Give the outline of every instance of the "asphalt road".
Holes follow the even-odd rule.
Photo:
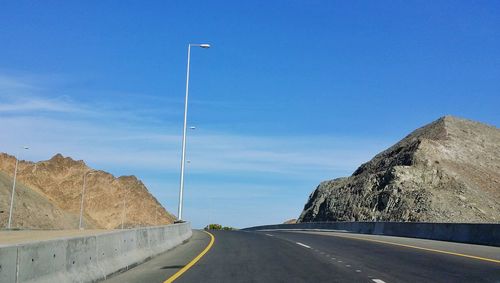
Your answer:
[[[215,241],[213,246],[202,258],[183,273],[175,282],[378,282],[500,282],[500,248],[416,239],[326,232],[300,232],[270,231],[264,232],[214,231]],[[184,267],[211,242],[209,235],[196,230],[191,241],[175,249],[144,264],[112,278],[108,282],[163,282]]]
[[[131,269],[125,272],[113,276],[102,282],[111,283],[146,283],[163,282],[170,278],[200,253],[210,242],[210,237],[204,232],[193,230],[193,235],[188,242],[182,244],[173,249]]]

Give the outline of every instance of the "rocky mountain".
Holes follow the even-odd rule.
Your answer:
[[[123,217],[125,227],[159,225],[172,223],[175,219],[148,191],[142,182],[133,176],[122,176],[117,178],[107,172],[95,170],[89,167],[82,161],[76,161],[58,154],[49,160],[39,162],[19,161],[13,217],[13,227],[53,229],[74,229],[78,227],[83,177],[84,173],[89,172],[86,176],[86,186],[84,202],[84,223],[86,228],[100,228],[111,229],[121,227]],[[0,227],[5,227],[7,223],[15,164],[15,157],[0,152]]]
[[[322,182],[310,196],[299,218],[299,222],[324,221],[408,221],[431,222],[500,222],[500,130],[495,127],[464,119],[449,116],[445,116],[413,132],[402,140],[359,167],[351,176]]]

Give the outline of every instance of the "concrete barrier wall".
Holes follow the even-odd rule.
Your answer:
[[[283,229],[315,229],[340,230],[357,233],[395,236],[419,238],[484,245],[496,246],[500,246],[500,224],[478,224],[456,223],[425,223],[403,222],[312,222],[308,223],[286,224],[269,225],[252,227],[243,229],[244,230],[260,230]]]
[[[93,282],[104,279],[110,275],[132,267],[158,254],[166,251],[189,239],[192,234],[190,223],[184,223],[164,226],[121,230],[97,235],[60,239],[8,246],[0,246],[0,283],[29,282]]]

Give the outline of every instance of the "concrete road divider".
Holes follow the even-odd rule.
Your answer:
[[[406,222],[309,222],[305,223],[268,225],[252,227],[243,229],[244,230],[263,230],[286,229],[314,229],[337,230],[356,233],[395,236],[418,238],[447,241],[474,244],[496,246],[500,246],[500,224],[490,223],[428,223]]]
[[[192,234],[190,223],[182,223],[164,226],[140,228],[115,231],[89,236],[74,237],[6,246],[0,246],[0,283],[27,282],[94,282],[105,278],[115,273],[128,269],[176,246],[189,239]]]

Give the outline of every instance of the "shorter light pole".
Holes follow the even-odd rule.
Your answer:
[[[18,163],[19,159],[18,160],[19,154],[14,158],[16,159],[14,177],[13,182],[13,186],[10,204],[9,215],[8,223],[8,227],[6,228],[10,229],[11,227],[12,219],[13,207],[14,203],[14,199],[16,184],[16,180],[18,167]],[[26,147],[26,146],[22,148],[29,151],[29,147]]]
[[[95,170],[88,170],[90,171],[86,171],[83,175],[83,183],[81,197],[81,204],[79,222],[79,229],[82,230],[83,230],[82,224],[83,214],[84,199],[86,182],[86,176],[91,174],[95,173]]]

